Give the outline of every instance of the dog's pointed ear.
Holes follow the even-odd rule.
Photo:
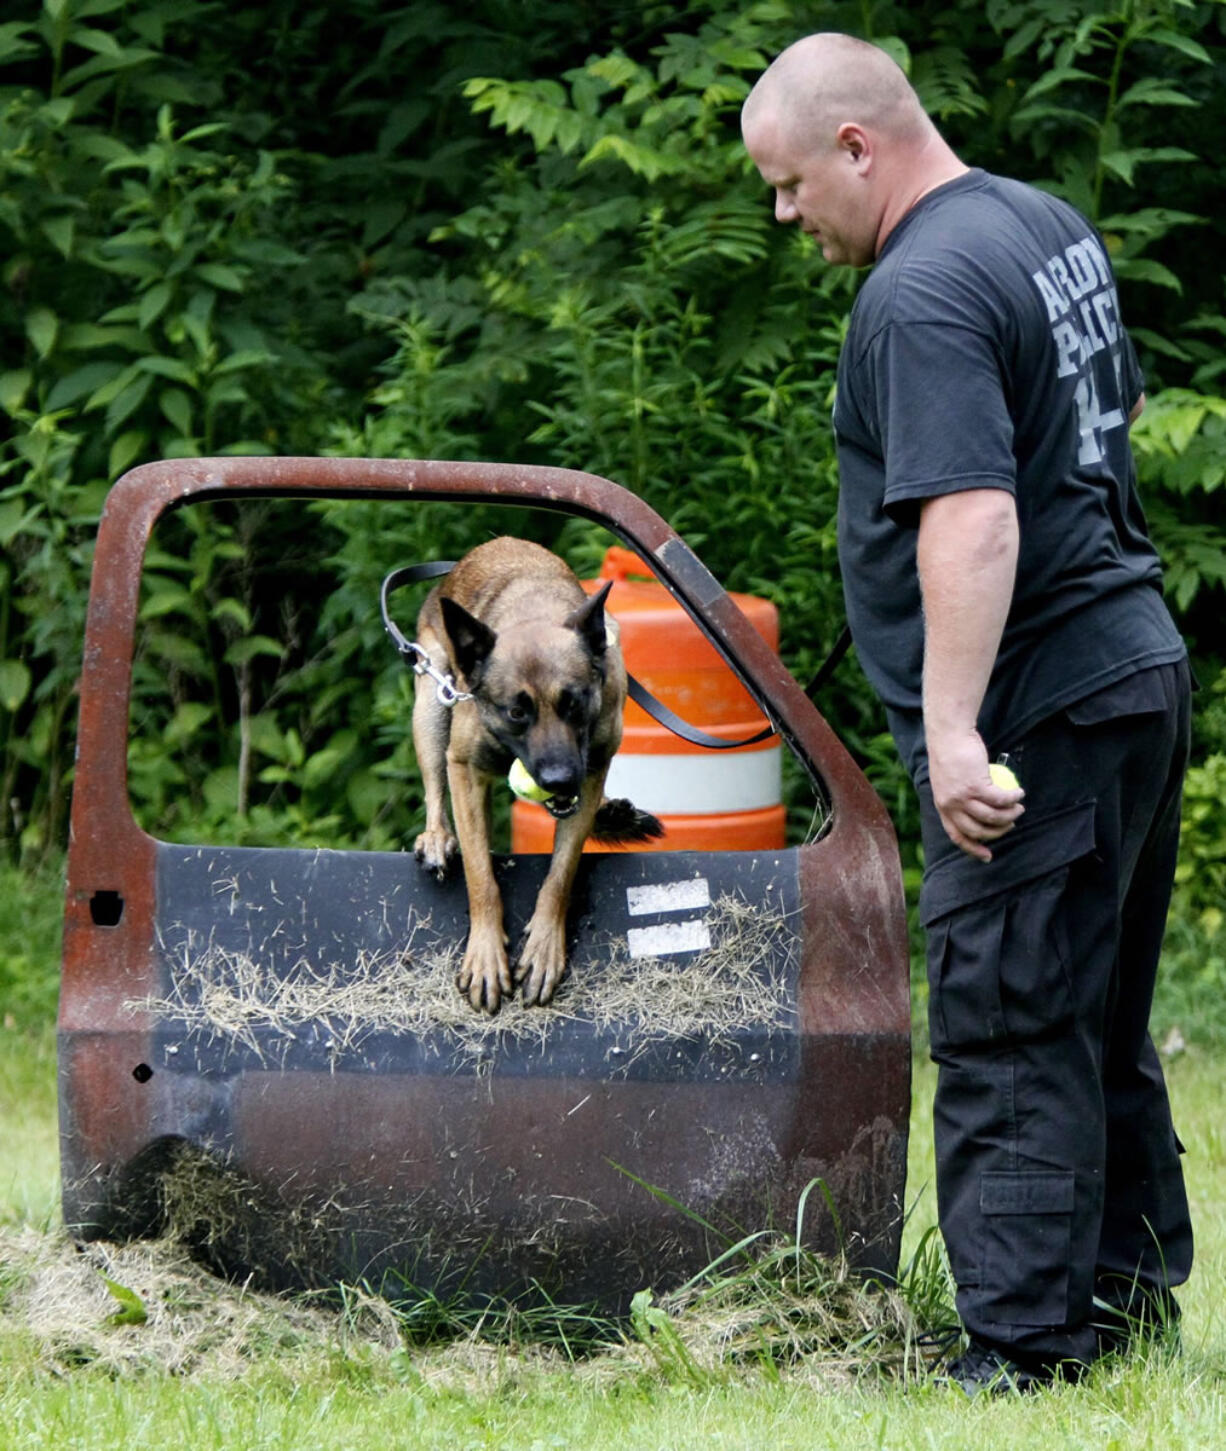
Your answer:
[[[566,626],[579,632],[593,658],[600,659],[605,655],[607,641],[605,619],[605,601],[614,581],[610,580],[583,605],[570,614],[565,621]]]
[[[496,633],[447,595],[440,595],[439,600],[445,630],[452,647],[452,654],[455,665],[470,686],[475,684],[496,642]]]

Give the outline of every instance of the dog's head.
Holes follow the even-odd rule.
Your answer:
[[[606,706],[607,626],[604,605],[611,582],[559,623],[537,620],[514,624],[496,632],[444,593],[439,600],[456,672],[472,696],[489,745],[478,756],[478,765],[492,772],[503,772],[517,756],[539,785],[554,794],[547,806],[555,816],[569,815],[576,809],[579,790],[590,769],[589,754],[593,732]]]

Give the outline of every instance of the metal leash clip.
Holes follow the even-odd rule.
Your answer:
[[[418,654],[418,660],[411,666],[416,675],[426,674],[435,682],[437,698],[445,706],[449,708],[462,701],[467,701],[473,698],[471,693],[459,690],[452,676],[444,674],[431,663],[420,645],[413,642],[411,646]]]
[[[380,605],[383,624],[398,651],[417,676],[427,675],[435,682],[438,701],[449,709],[459,702],[473,699],[471,693],[459,690],[452,676],[444,673],[434,666],[424,648],[417,642],[407,640],[391,617],[388,602],[388,595],[397,588],[423,579],[439,577],[449,572],[453,566],[452,562],[435,561],[422,565],[410,566],[390,572],[383,581],[380,594]]]

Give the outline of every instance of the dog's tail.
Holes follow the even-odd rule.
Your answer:
[[[665,833],[665,828],[655,816],[634,806],[632,802],[625,798],[610,799],[606,797],[599,807],[591,834],[592,839],[611,845],[641,842],[661,838]]]

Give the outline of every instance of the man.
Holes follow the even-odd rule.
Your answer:
[[[1035,1385],[1068,1374],[1178,1313],[1169,1290],[1189,1275],[1193,1243],[1179,1158],[1160,1066],[1146,1026],[1173,873],[1190,721],[1186,651],[1162,601],[1159,562],[1144,530],[1127,430],[1144,403],[1137,359],[1122,326],[1110,261],[1092,227],[1070,206],[1040,191],[966,167],[941,138],[900,69],[880,49],[843,35],[818,34],[790,46],[759,79],[742,112],[744,143],[775,196],[777,220],[798,223],[832,263],[874,267],[858,295],[840,362],[834,421],[840,466],[839,544],[849,627],[919,793],[926,866],[920,905],[928,941],[931,1047],[940,1071],[934,1109],[939,1214],[968,1343],[950,1373],[966,1390]],[[994,785],[988,761],[1006,753],[1022,787]]]

